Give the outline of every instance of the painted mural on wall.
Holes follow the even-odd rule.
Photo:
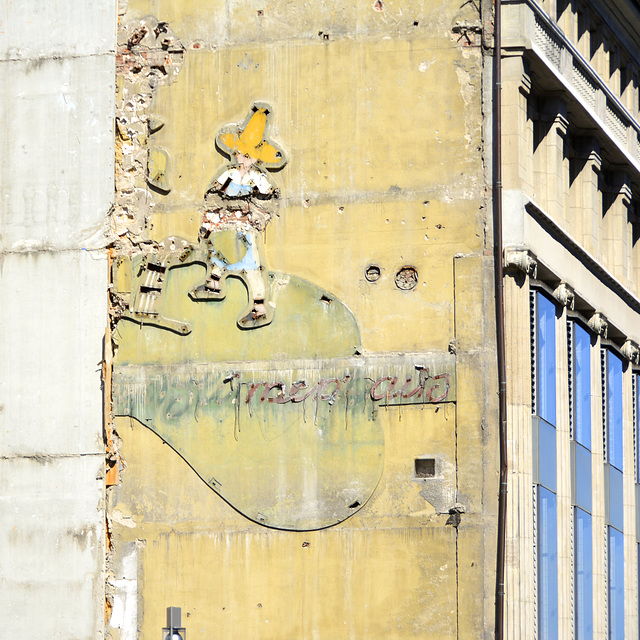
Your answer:
[[[224,127],[216,138],[215,147],[230,160],[221,167],[206,191],[201,224],[197,244],[181,238],[169,237],[160,242],[157,251],[145,257],[140,265],[141,273],[133,302],[122,315],[141,324],[151,324],[185,334],[190,332],[189,324],[163,315],[161,308],[167,272],[171,267],[191,265],[195,263],[204,264],[206,268],[205,278],[188,293],[193,301],[224,300],[227,292],[226,279],[231,276],[240,279],[248,291],[248,306],[237,320],[241,329],[264,327],[272,321],[276,302],[270,294],[270,281],[264,262],[261,236],[274,213],[273,201],[278,197],[278,191],[268,172],[282,168],[286,161],[283,153],[267,136],[271,107],[263,103],[255,103],[251,108],[245,122],[239,126]],[[158,184],[158,175],[153,173],[152,182]]]
[[[115,259],[112,278],[119,309],[114,337],[117,347],[113,376],[114,413],[135,418],[172,446],[213,490],[248,518],[263,525],[288,530],[312,530],[335,525],[360,510],[374,492],[383,472],[384,440],[379,411],[394,405],[455,401],[455,369],[453,357],[404,354],[405,358],[363,354],[357,321],[347,307],[330,292],[292,274],[270,270],[264,256],[263,233],[276,216],[279,197],[277,173],[291,159],[270,135],[274,107],[262,101],[248,101],[248,112],[235,123],[222,126],[210,149],[220,157],[220,167],[203,191],[202,201],[194,204],[201,222],[197,238],[167,237],[130,256]],[[170,154],[149,145],[146,178],[150,189],[161,195],[169,190]]]

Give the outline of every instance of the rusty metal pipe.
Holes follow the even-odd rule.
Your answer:
[[[493,192],[494,238],[495,296],[498,379],[499,387],[499,441],[500,473],[498,501],[498,518],[496,576],[495,640],[503,640],[504,634],[505,559],[507,492],[507,406],[504,302],[503,279],[502,190],[501,102],[501,0],[495,0],[494,10],[493,105]]]

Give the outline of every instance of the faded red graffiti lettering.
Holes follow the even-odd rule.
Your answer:
[[[335,384],[335,387],[331,393],[321,393],[318,398],[322,401],[335,401],[336,397],[341,385],[341,381],[336,378],[330,378],[322,382],[323,384],[321,388],[319,388],[319,392],[323,390],[326,387],[331,384]]]
[[[261,386],[265,386],[269,383],[263,382],[259,382],[261,383],[252,383],[248,391],[247,396],[245,401],[248,405],[250,403],[257,389]]]
[[[371,396],[373,400],[380,400],[384,398],[392,398],[397,396],[392,394],[393,390],[398,382],[398,376],[392,377],[388,376],[383,378],[378,379],[374,385],[371,390]],[[389,382],[391,383],[384,393],[378,394],[376,391],[380,385],[385,382]]]
[[[340,391],[350,382],[352,376],[346,376],[342,379],[337,377],[318,380],[315,384],[308,385],[306,381],[299,381],[292,384],[288,392],[286,384],[281,381],[271,383],[264,381],[252,383],[249,387],[245,401],[248,405],[261,389],[260,402],[283,404],[290,402],[299,403],[313,397],[320,401],[334,403],[339,396]],[[375,380],[369,394],[372,400],[380,401],[396,399],[405,400],[422,397],[424,402],[436,403],[444,401],[450,393],[450,374],[444,373],[435,376],[423,375],[424,372],[419,375],[419,380],[414,382],[414,377],[406,377],[401,384],[398,376],[384,376]],[[277,394],[273,394],[274,389],[278,390]]]
[[[450,381],[449,374],[445,373],[446,374],[439,374],[431,379],[435,381],[444,379],[444,384],[437,383],[430,388],[427,392],[427,400],[430,402],[440,402],[444,400],[447,396],[449,392],[450,386]],[[444,386],[444,391],[439,395],[434,397],[433,393],[436,389],[440,389]]]
[[[422,395],[424,388],[424,382],[419,382],[417,386],[411,392],[407,393],[406,392],[407,389],[412,382],[414,378],[408,377],[401,390],[400,394],[402,398],[407,399],[412,397],[418,393],[418,396]]]
[[[260,401],[262,402],[266,401],[270,403],[276,402],[281,404],[285,395],[286,388],[283,382],[277,382],[275,383],[265,383],[265,389],[261,397]],[[278,389],[279,391],[278,395],[274,398],[269,395],[272,389]]]
[[[310,387],[308,392],[304,395],[300,396],[291,397],[291,400],[296,403],[301,402],[305,400],[315,393],[317,394],[317,392],[320,387],[322,383],[321,381]],[[306,386],[303,388],[307,388],[306,383],[302,383]]]

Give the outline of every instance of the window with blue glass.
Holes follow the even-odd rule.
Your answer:
[[[578,640],[593,639],[593,589],[592,532],[592,520],[591,515],[578,507],[574,507],[574,562],[575,632],[575,638]]]
[[[536,550],[536,568],[538,640],[558,640],[558,570],[556,456],[556,304],[542,292],[532,292],[531,303],[532,335],[532,426],[536,507],[535,530]]]
[[[556,306],[549,298],[537,291],[534,295],[535,335],[535,365],[534,369],[535,385],[535,400],[534,413],[553,426],[556,424],[556,339],[555,326]]]
[[[621,358],[609,350],[605,350],[606,368],[606,440],[605,445],[607,462],[617,470],[623,471],[622,431],[623,417],[623,364]]]
[[[537,551],[538,613],[538,640],[558,640],[558,571],[557,548],[557,501],[556,494],[542,486],[538,486]]]
[[[571,414],[572,431],[574,440],[588,450],[591,450],[591,366],[590,362],[591,354],[591,336],[578,322],[569,322],[571,352],[570,356],[571,360]]]
[[[604,373],[603,388],[604,411],[603,412],[605,431],[604,435],[605,461],[606,509],[608,524],[614,527],[619,531],[623,531],[623,495],[622,491],[623,483],[623,376],[623,362],[616,354],[609,350],[603,350],[603,369]]]
[[[591,335],[578,322],[570,321],[568,325],[569,369],[570,420],[572,437],[571,457],[573,519],[574,534],[573,539],[574,573],[574,627],[576,640],[593,640],[593,608],[592,511],[591,421]]]
[[[623,534],[610,525],[608,531],[608,600],[609,640],[624,640],[624,547]]]
[[[604,425],[606,513],[607,525],[607,581],[609,640],[624,640],[624,555],[623,532],[624,528],[623,503],[623,361],[610,350],[602,350],[603,388],[603,411]]]

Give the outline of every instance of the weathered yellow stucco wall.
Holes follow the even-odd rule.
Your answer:
[[[261,361],[260,370],[291,368],[296,357],[336,367],[334,358],[384,358],[382,367],[409,366],[421,355],[447,369],[456,390],[441,402],[367,407],[369,424],[381,434],[377,447],[363,454],[370,466],[380,465],[380,479],[367,501],[350,518],[316,531],[277,530],[248,519],[211,489],[216,486],[155,433],[133,417],[115,417],[114,452],[120,472],[108,492],[112,550],[108,608],[112,638],[126,638],[133,619],[142,638],[158,637],[168,606],[181,606],[189,638],[337,639],[342,638],[479,638],[492,627],[496,493],[493,289],[487,232],[482,125],[482,55],[478,41],[461,36],[457,24],[481,24],[473,4],[447,1],[319,3],[285,2],[216,2],[131,0],[121,20],[124,44],[146,15],[167,22],[184,49],[181,67],[171,82],[160,82],[141,109],[123,70],[119,79],[121,166],[144,167],[147,148],[162,148],[168,155],[168,192],[119,180],[120,193],[134,193],[147,222],[133,231],[135,207],[123,212],[113,291],[126,291],[136,284],[129,259],[153,251],[151,242],[175,235],[196,244],[206,189],[227,159],[214,146],[221,126],[242,122],[254,101],[266,102],[273,108],[270,137],[285,150],[287,165],[271,175],[280,192],[278,212],[263,233],[265,266],[271,271],[299,277],[335,299],[332,313],[351,314],[357,327],[312,313],[298,316],[283,302],[270,326],[242,332],[231,325],[241,308],[234,308],[222,326],[202,303],[185,303],[188,284],[204,273],[201,265],[172,271],[167,283],[167,308],[192,323],[190,336],[121,319],[113,327],[115,380],[130,367],[194,367],[205,364]],[[233,467],[234,443],[224,448],[231,482],[234,473],[260,497],[265,480],[250,462],[266,445],[257,439]],[[393,282],[397,271],[408,264],[418,271],[417,287],[403,291]],[[415,478],[414,460],[424,456],[436,460],[435,478]],[[284,450],[278,469],[313,467],[316,459],[287,457]],[[165,124],[151,135],[134,122],[152,114]],[[369,283],[364,272],[371,263],[380,267],[380,279]],[[237,280],[230,282],[228,305],[244,292]],[[313,417],[305,415],[293,427],[314,429]],[[294,347],[310,332],[312,346]],[[358,348],[347,353],[340,340]],[[138,127],[140,149],[132,143]]]

